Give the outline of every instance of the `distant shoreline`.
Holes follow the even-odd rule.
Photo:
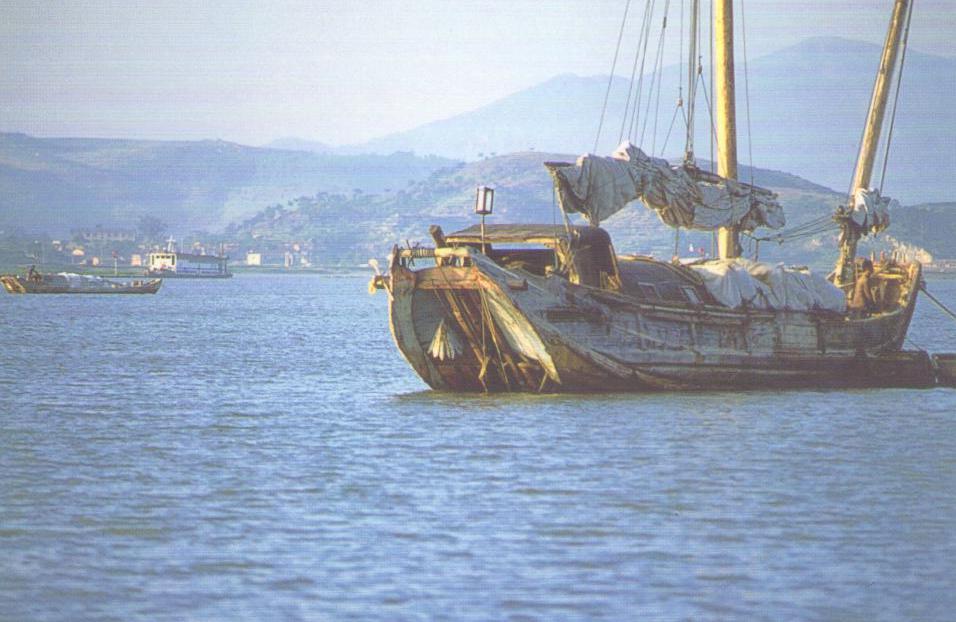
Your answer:
[[[37,270],[44,273],[66,272],[104,277],[127,278],[146,278],[145,270],[137,267],[122,266],[118,267],[115,274],[112,266],[92,266],[61,264],[0,264],[0,274],[25,274],[31,265],[35,265]],[[357,275],[371,273],[371,268],[360,266],[332,266],[288,269],[278,266],[253,266],[238,265],[229,267],[230,272],[237,275],[244,274],[312,275],[323,275],[338,276],[352,274]]]

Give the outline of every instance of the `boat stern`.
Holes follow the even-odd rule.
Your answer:
[[[392,336],[402,355],[428,385],[436,389],[460,391],[544,391],[552,383],[560,383],[560,378],[546,346],[533,325],[514,303],[509,290],[527,291],[527,279],[507,277],[497,266],[473,248],[394,249],[389,262],[388,273],[373,278],[373,287],[386,290],[389,297],[389,319]],[[415,270],[415,262],[434,261],[433,265]]]
[[[15,294],[22,294],[27,292],[27,288],[20,278],[15,275],[0,275],[0,282],[8,293]]]

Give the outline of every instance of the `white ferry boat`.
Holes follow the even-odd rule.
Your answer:
[[[175,242],[172,238],[168,241],[166,250],[152,252],[148,254],[146,275],[167,278],[229,278],[233,276],[228,269],[228,257],[222,254],[212,255],[177,252]]]

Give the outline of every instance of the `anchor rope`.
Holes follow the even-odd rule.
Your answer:
[[[938,307],[955,320],[956,320],[956,313],[955,313],[947,307],[926,289],[925,283],[920,283],[920,290],[924,292],[928,298],[938,306]]]

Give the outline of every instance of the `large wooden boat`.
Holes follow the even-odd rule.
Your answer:
[[[0,275],[0,280],[7,292],[14,294],[155,294],[161,287],[163,279],[120,281],[110,280],[95,276],[82,275],[69,273],[47,274],[34,273],[28,276],[8,275]]]
[[[400,352],[424,381],[433,388],[466,391],[622,391],[739,389],[743,388],[932,386],[934,365],[926,353],[902,350],[922,280],[920,263],[888,260],[877,262],[868,280],[874,303],[864,310],[847,310],[861,263],[855,255],[858,238],[886,226],[886,200],[868,186],[902,29],[909,16],[908,1],[896,1],[858,164],[854,191],[835,217],[842,229],[840,256],[831,282],[802,270],[774,268],[741,259],[738,232],[760,226],[782,226],[782,214],[773,193],[736,181],[731,0],[715,0],[717,141],[720,158],[716,175],[697,170],[691,155],[679,166],[649,157],[627,143],[611,158],[583,157],[576,163],[547,163],[562,211],[584,213],[590,225],[507,225],[477,226],[448,235],[433,226],[434,247],[393,248],[386,273],[374,276],[373,285],[388,292],[390,329]],[[665,223],[718,231],[719,259],[689,264],[618,255],[598,221],[636,198],[656,210]]]

